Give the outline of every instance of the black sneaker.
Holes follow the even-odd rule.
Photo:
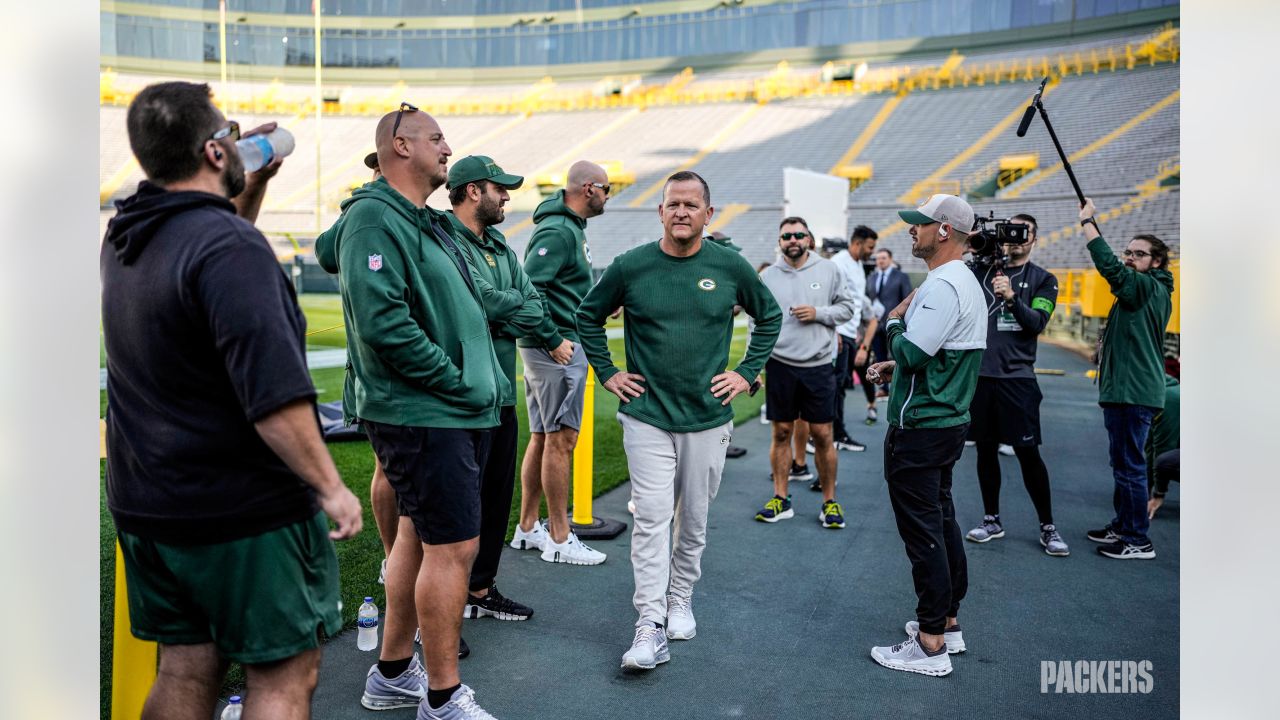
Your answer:
[[[460,635],[459,642],[458,659],[465,659],[471,652],[469,647],[464,638],[463,639]]]
[[[502,595],[494,584],[483,598],[477,598],[469,595],[467,603],[464,607],[464,618],[480,618],[488,616],[507,621],[521,621],[529,619],[533,614],[533,610]]]
[[[815,477],[809,487],[810,490],[816,492],[822,492],[821,478]],[[834,485],[838,486],[838,479]]]
[[[810,480],[814,478],[813,473],[808,469],[807,464],[799,465],[793,463],[789,473],[789,482]]]
[[[1112,544],[1121,541],[1121,538],[1109,525],[1099,530],[1091,530],[1086,533],[1089,540],[1099,543]]]
[[[1141,545],[1130,544],[1123,541],[1118,541],[1113,543],[1101,545],[1096,549],[1099,554],[1109,558],[1126,560],[1131,559],[1154,559],[1156,555],[1153,545],[1149,542]]]
[[[847,435],[836,440],[835,443],[836,448],[841,451],[862,452],[866,450],[866,446],[860,443]]]

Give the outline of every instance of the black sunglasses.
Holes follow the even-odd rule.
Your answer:
[[[227,126],[218,130],[211,135],[208,139],[215,141],[230,137],[233,142],[240,140],[240,127],[237,121],[230,121]]]
[[[796,239],[804,239],[809,237],[809,233],[801,231],[797,232],[793,232],[783,233],[779,236],[781,240]]]
[[[392,136],[393,140],[397,135],[398,129],[401,123],[402,117],[405,110],[414,111],[418,111],[417,107],[409,103],[402,101],[393,126]]]

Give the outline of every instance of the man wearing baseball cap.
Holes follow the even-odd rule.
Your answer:
[[[891,384],[888,412],[890,425],[884,444],[884,470],[897,526],[909,557],[918,601],[915,620],[906,623],[907,640],[891,646],[871,648],[872,658],[887,668],[942,677],[953,670],[949,656],[965,649],[956,614],[967,589],[966,558],[951,496],[952,468],[961,455],[969,422],[969,405],[975,391],[987,334],[986,307],[981,286],[962,260],[976,216],[967,202],[953,195],[936,194],[914,211],[899,211],[900,218],[911,226],[912,255],[925,261],[929,269],[925,282],[888,314],[886,336],[893,360],[875,363],[867,372],[872,381]]]
[[[544,311],[541,298],[524,273],[521,262],[495,226],[504,221],[509,191],[520,188],[525,178],[507,173],[487,156],[467,156],[454,163],[448,175],[447,186],[452,209],[447,214],[461,242],[461,246],[477,277],[499,365],[510,386],[500,397],[500,425],[491,431],[490,451],[481,482],[481,526],[478,552],[470,574],[469,595],[464,611],[465,618],[495,617],[500,620],[517,621],[531,618],[533,610],[500,594],[494,583],[504,541],[513,492],[517,449],[518,425],[515,409],[515,375],[516,338],[531,336],[550,343],[550,334],[542,331]]]

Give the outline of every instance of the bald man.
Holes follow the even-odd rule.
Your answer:
[[[476,706],[473,692],[458,678],[457,655],[467,584],[477,550],[481,519],[480,487],[492,429],[499,424],[499,397],[509,388],[494,351],[481,294],[448,216],[425,205],[428,197],[446,181],[450,149],[435,119],[404,103],[399,111],[382,117],[376,132],[377,158],[382,177],[362,187],[343,203],[343,213],[316,253],[337,267],[347,332],[349,365],[343,389],[346,418],[362,422],[398,503],[399,517],[385,578],[387,603],[379,662],[368,671],[362,705],[373,710],[416,706],[419,720],[490,717]],[[421,627],[426,669],[413,652],[413,635]]]
[[[546,312],[540,330],[517,341],[524,368],[530,438],[521,469],[522,497],[520,519],[510,546],[519,549],[540,551],[543,561],[587,565],[604,563],[606,555],[583,544],[571,530],[567,510],[571,463],[583,412],[587,359],[579,344],[574,312],[593,283],[591,257],[584,232],[588,219],[603,214],[611,186],[604,168],[581,160],[571,165],[564,188],[542,202],[533,213],[536,228],[525,252],[524,271],[541,297]],[[540,502],[545,493],[549,515],[545,526],[539,519]]]

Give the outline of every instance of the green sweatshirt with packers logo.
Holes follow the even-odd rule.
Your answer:
[[[538,337],[537,332],[547,332],[543,324],[545,312],[539,295],[525,274],[515,254],[506,243],[504,235],[492,226],[485,228],[483,237],[479,237],[451,211],[445,212],[452,223],[473,270],[482,280],[481,296],[490,325],[496,355],[509,387],[500,400],[501,407],[515,406],[515,373],[516,339],[529,336]],[[543,345],[550,341],[550,335],[543,335],[540,341]]]
[[[1163,340],[1172,310],[1173,275],[1165,269],[1154,269],[1143,274],[1124,265],[1101,236],[1088,243],[1087,247],[1097,269],[1107,282],[1116,299],[1108,316],[1099,361],[1100,403],[1132,404],[1162,409],[1165,402]]]
[[[756,323],[744,359],[733,369],[749,383],[757,378],[772,350],[782,325],[782,311],[749,262],[733,251],[705,240],[697,253],[687,257],[674,257],[663,252],[658,242],[642,245],[617,257],[583,300],[576,314],[578,333],[586,355],[602,384],[618,372],[610,353],[604,324],[611,313],[620,306],[625,309],[624,347],[628,372],[643,375],[645,393],[619,406],[619,411],[668,432],[693,432],[714,428],[732,420],[733,408],[711,394],[712,378],[725,371],[732,338],[734,305],[740,305]]]
[[[362,187],[342,203],[343,212],[336,224],[317,239],[316,255],[325,269],[338,274],[347,338],[348,361],[343,395],[344,413],[349,421],[356,418],[403,426],[476,429],[498,426],[500,399],[509,388],[499,366],[477,284],[463,254],[462,244],[445,215],[431,208],[418,208],[381,178]]]
[[[540,347],[548,350],[555,349],[566,339],[575,342],[579,340],[574,317],[577,307],[592,285],[591,258],[584,231],[588,221],[564,204],[564,191],[560,190],[539,204],[533,215],[536,228],[525,251],[524,270],[533,285],[541,295],[547,315],[538,331],[517,341],[519,347]]]

